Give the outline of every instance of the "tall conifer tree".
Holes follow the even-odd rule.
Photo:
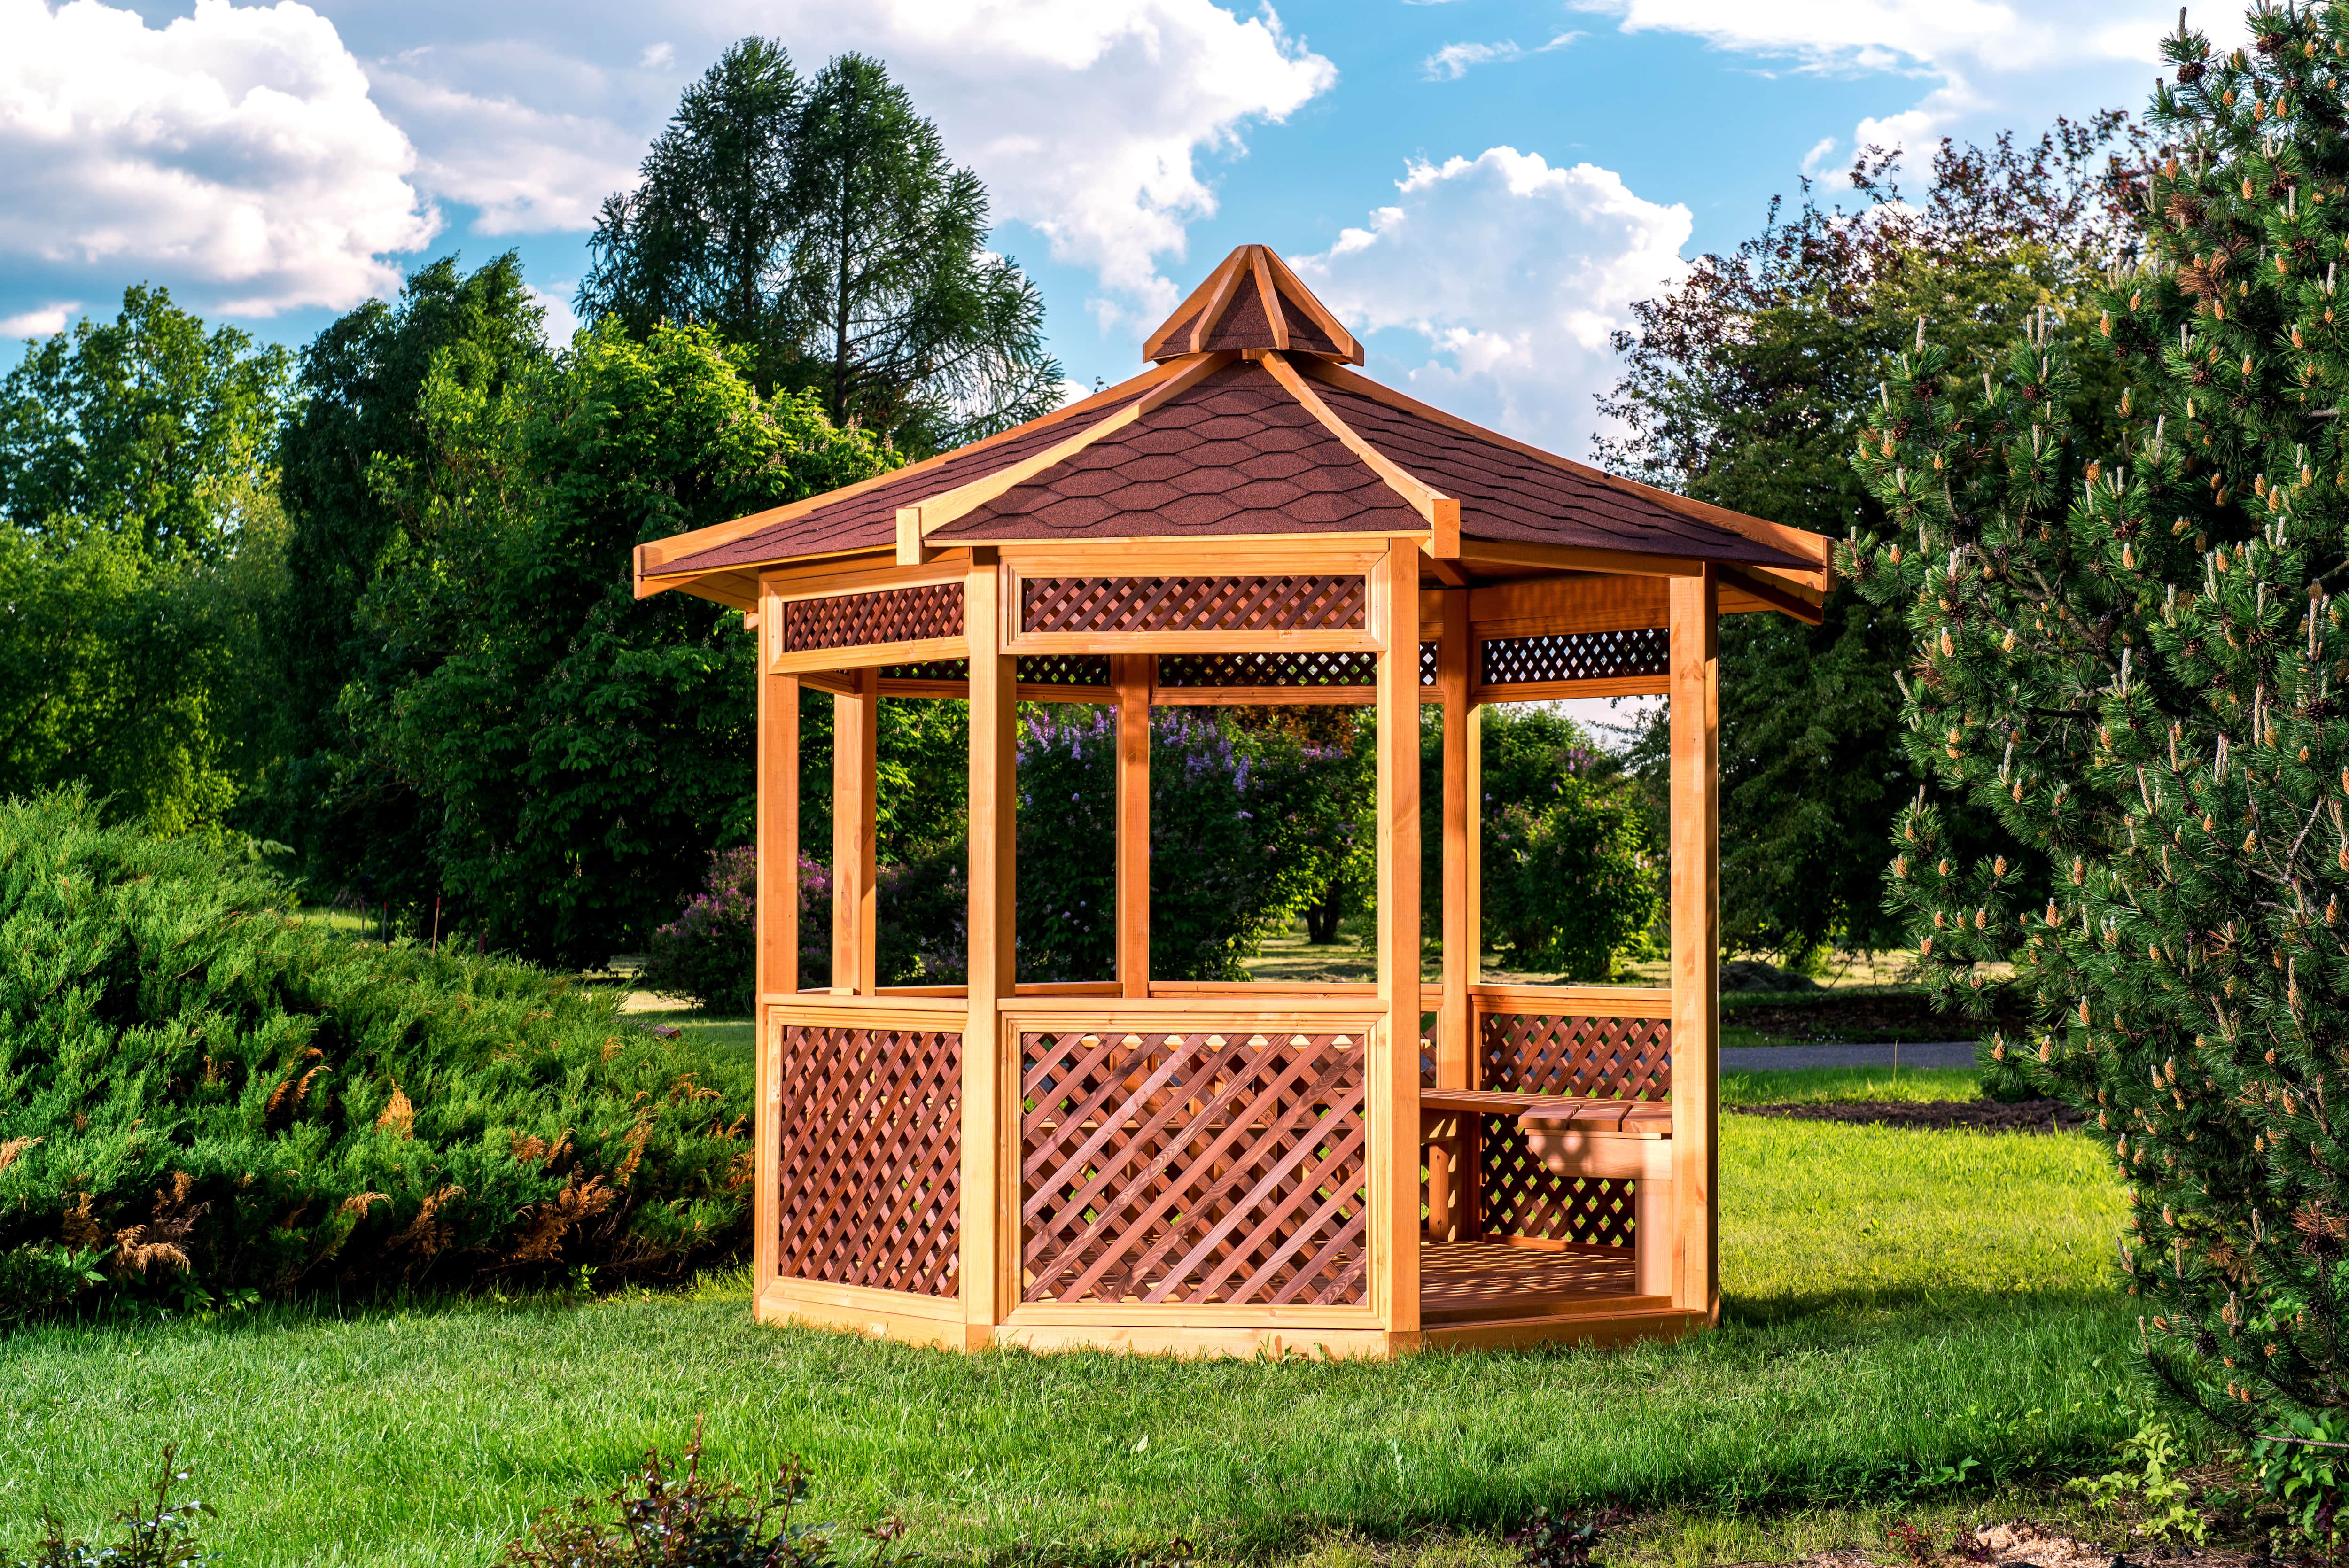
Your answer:
[[[2046,311],[1990,371],[1956,362],[1925,319],[1878,388],[1856,462],[1889,520],[1886,535],[1855,543],[1844,563],[1869,599],[1907,608],[1918,651],[1905,679],[1909,752],[1941,789],[1994,811],[2012,845],[1966,864],[1945,842],[1943,810],[1930,788],[1900,817],[1889,883],[1942,995],[1978,998],[2006,960],[2038,1009],[2028,1035],[1992,1035],[1986,1052],[2000,1078],[2085,1108],[2128,1189],[2119,1264],[2142,1305],[2148,1365],[2172,1393],[2244,1435],[2349,1425],[2349,607],[2336,598],[2349,572],[2349,445],[2341,435],[2349,360],[2349,5],[2253,11],[2253,46],[2220,56],[2184,24],[2163,46],[2177,79],[2158,88],[2152,119],[2169,145],[2142,168],[2113,170],[2113,192],[2131,219],[2096,302],[2067,322]],[[2082,366],[2118,366],[2117,442],[2082,450]]]

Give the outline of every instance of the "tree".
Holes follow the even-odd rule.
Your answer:
[[[1983,366],[2036,306],[2079,301],[2091,283],[2086,258],[2109,240],[2115,222],[2095,182],[2098,154],[2136,136],[2123,114],[2107,111],[2022,146],[2002,134],[1987,149],[1941,142],[1920,195],[1901,191],[1896,153],[1867,149],[1849,171],[1857,210],[1821,207],[1806,184],[1802,206],[1786,219],[1775,201],[1763,231],[1730,253],[1702,256],[1673,294],[1634,306],[1638,327],[1616,335],[1626,370],[1599,408],[1619,422],[1620,436],[1599,445],[1599,459],[1619,471],[1724,507],[1839,538],[1881,526],[1881,512],[1847,460],[1882,364],[1926,314],[1953,356]],[[1816,629],[1769,614],[1730,618],[1722,630],[1723,913],[1725,944],[1804,962],[1830,942],[1855,947],[1891,945],[1899,923],[1884,912],[1873,843],[1909,792],[1890,673],[1908,655],[1908,632],[1900,618],[1839,593]],[[1659,787],[1666,755],[1661,718],[1634,751],[1638,771]],[[1978,834],[1981,827],[1961,814],[1951,830]]]
[[[1662,865],[1635,785],[1572,719],[1546,706],[1499,704],[1486,707],[1482,721],[1481,949],[1498,952],[1515,970],[1600,983],[1611,978],[1619,954],[1636,942],[1662,907]],[[1422,915],[1423,931],[1432,938],[1442,931],[1441,727],[1433,705],[1423,711],[1422,758]]]
[[[121,310],[111,324],[81,319],[72,330],[30,345],[26,356],[0,381],[0,514],[22,534],[57,529],[71,535],[92,524],[126,539],[149,561],[216,562],[235,548],[237,518],[230,500],[256,485],[271,466],[276,427],[288,400],[288,353],[231,326],[207,331],[202,320],[173,304],[166,289],[140,284],[126,290]]]
[[[812,390],[835,425],[868,429],[917,456],[1034,418],[1056,405],[1061,370],[1043,347],[1041,296],[1012,261],[988,252],[989,204],[978,178],[947,160],[938,133],[877,60],[845,54],[802,84],[781,46],[755,36],[735,44],[683,97],[678,112],[644,162],[638,191],[607,199],[591,242],[592,263],[577,299],[583,318],[616,318],[639,337],[660,321],[708,325],[744,350],[760,390]]]
[[[177,308],[164,290],[133,286],[113,323],[84,322],[38,344],[0,385],[0,791],[26,794],[79,780],[119,814],[165,834],[220,830],[250,761],[251,694],[260,687],[257,614],[273,591],[284,542],[270,455],[287,394],[286,354]]]
[[[1920,944],[1936,996],[1968,1004],[1988,991],[1985,965],[2011,962],[2037,1014],[2028,1036],[1992,1035],[1985,1055],[2002,1086],[2055,1095],[2092,1115],[2128,1191],[2120,1264],[2143,1309],[2149,1370],[2172,1394],[2235,1433],[2348,1434],[2349,1152],[2331,1123],[2349,1049],[2349,948],[2340,937],[2349,884],[2348,629],[2335,593],[2349,564],[2349,452],[2336,416],[2349,384],[2349,321],[2340,315],[2338,263],[2349,248],[2349,117],[2338,61],[2349,52],[2349,6],[2253,11],[2254,47],[2220,57],[2184,26],[2163,45],[2178,82],[2158,88],[2151,119],[2172,146],[2111,182],[2129,226],[2091,306],[2068,319],[2044,311],[1986,373],[1951,351],[1927,320],[1892,363],[1857,442],[1856,466],[1886,519],[1844,562],[1871,604],[1905,616],[1913,636],[1903,711],[1909,758],[1941,791],[1921,790],[1897,822],[1889,889]],[[1993,816],[2008,850],[1969,858],[1948,845],[1946,799]],[[2103,408],[2089,366],[2122,385]]]
[[[464,372],[491,397],[543,366],[543,313],[524,282],[519,258],[511,252],[467,275],[453,256],[438,260],[411,275],[396,304],[372,299],[328,325],[303,351],[295,384],[301,403],[283,429],[281,494],[287,520],[284,584],[269,620],[271,707],[259,748],[266,759],[246,819],[257,830],[295,846],[313,893],[328,895],[347,888],[407,903],[430,894],[424,806],[404,780],[378,768],[349,734],[337,705],[353,683],[382,687],[431,664],[442,649],[360,625],[358,604],[378,580],[409,557],[416,518],[385,492],[387,480],[414,469],[433,449],[419,403],[441,352],[464,344]]]
[[[635,545],[868,478],[885,459],[869,437],[834,429],[807,396],[761,399],[710,331],[660,327],[639,344],[613,323],[580,336],[559,361],[507,382],[486,374],[489,347],[459,342],[438,354],[417,402],[426,442],[414,465],[380,473],[411,545],[357,606],[356,624],[379,645],[405,652],[344,692],[338,710],[367,769],[396,780],[422,804],[418,886],[403,899],[418,912],[427,893],[450,897],[457,918],[524,954],[579,965],[640,946],[699,878],[711,851],[748,837],[751,799],[752,649],[736,613],[680,593],[636,600],[628,566]]]
[[[753,377],[763,391],[784,383],[800,355],[789,287],[790,248],[796,225],[791,208],[792,156],[805,92],[788,53],[774,41],[753,36],[735,44],[682,96],[676,114],[646,156],[637,191],[607,197],[589,242],[591,263],[576,301],[583,319],[616,318],[639,338],[664,322],[703,324],[750,351]]]
[[[1044,349],[1041,295],[1010,261],[988,253],[988,201],[976,173],[950,163],[937,132],[875,59],[850,53],[831,61],[810,87],[792,161],[791,205],[799,228],[792,260],[792,292],[806,330],[810,380],[835,420],[900,435],[910,449],[942,449],[1040,416],[1058,404],[1061,368]]]

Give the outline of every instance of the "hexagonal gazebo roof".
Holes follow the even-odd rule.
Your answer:
[[[1567,551],[1584,570],[1638,569],[1637,556],[1707,562],[1724,568],[1723,588],[1755,593],[1764,602],[1724,608],[1810,609],[1826,585],[1822,555],[1811,536],[1635,483],[1472,424],[1401,394],[1349,368],[1363,357],[1355,339],[1271,250],[1248,244],[1235,250],[1145,343],[1152,367],[1134,378],[1016,428],[842,490],[641,547],[636,564],[640,593],[676,588],[748,609],[755,601],[758,567],[892,549],[909,565],[937,551],[1013,540],[1081,542],[1429,531],[1432,556],[1506,561],[1513,546]]]

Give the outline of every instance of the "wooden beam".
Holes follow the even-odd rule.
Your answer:
[[[1000,653],[1003,571],[992,551],[975,550],[966,585],[965,624],[973,651],[969,698],[968,967],[964,1044],[960,1284],[968,1346],[984,1346],[1018,1300],[1019,1222],[1018,1061],[1008,1059],[999,1019],[999,1005],[1016,993],[1016,660]]]
[[[1664,627],[1668,623],[1668,596],[1664,579],[1652,576],[1574,575],[1534,579],[1478,587],[1468,597],[1468,616],[1481,637],[1502,637]]]
[[[1824,595],[1801,589],[1773,573],[1733,568],[1723,570],[1723,586],[1759,601],[1769,608],[1816,627],[1824,620]]]
[[[1385,651],[1378,657],[1377,758],[1378,995],[1386,1017],[1381,1048],[1368,1064],[1372,1194],[1371,1251],[1374,1303],[1392,1333],[1416,1337],[1420,1326],[1419,1021],[1422,1010],[1420,875],[1419,550],[1415,542],[1397,541],[1387,553],[1384,593],[1373,598],[1383,609]]]
[[[878,696],[878,669],[853,672],[856,696],[834,697],[833,773],[833,940],[832,987],[837,992],[870,996],[877,991],[877,900],[875,847]]]
[[[1280,354],[1267,355],[1260,362],[1281,387],[1384,483],[1431,524],[1433,553],[1448,559],[1459,555],[1459,506],[1456,499],[1446,496],[1404,469],[1362,437],[1330,408],[1315,390]]]
[[[764,674],[762,659],[754,661],[757,703],[757,892],[754,912],[754,995],[797,991],[799,693],[795,678]],[[760,1289],[774,1276],[777,1266],[781,1056],[780,1027],[763,1004],[754,1003],[755,1029],[754,1149],[754,1276]],[[773,626],[776,619],[771,599],[760,614],[762,626]],[[761,645],[771,634],[761,631]]]
[[[1154,656],[1123,655],[1112,656],[1118,707],[1116,830],[1116,973],[1124,997],[1149,996],[1151,904],[1150,723]]]
[[[1481,706],[1472,701],[1474,642],[1470,634],[1464,591],[1452,590],[1439,652],[1438,685],[1442,719],[1442,901],[1443,1001],[1436,1036],[1436,1083],[1442,1088],[1470,1088],[1475,1049],[1472,989],[1481,979],[1480,846],[1482,807],[1481,773]]]
[[[1671,590],[1670,832],[1671,878],[1671,1099],[1677,1251],[1673,1305],[1717,1319],[1719,1311],[1717,1180],[1719,980],[1718,860],[1719,818],[1717,580],[1710,572],[1701,578],[1673,580]]]

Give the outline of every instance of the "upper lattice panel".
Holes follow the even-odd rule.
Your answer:
[[[1191,354],[1268,349],[1339,362],[1362,364],[1361,346],[1274,252],[1260,244],[1238,246],[1145,342],[1145,357],[1161,362]]]

